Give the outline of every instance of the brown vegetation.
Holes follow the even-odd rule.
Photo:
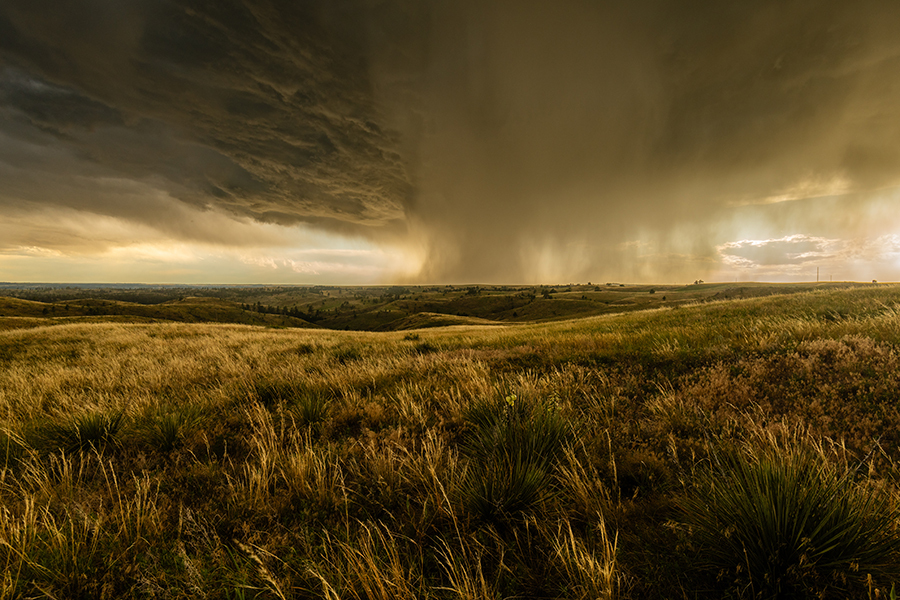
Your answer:
[[[0,597],[437,598],[852,597],[884,597],[900,577],[897,528],[900,411],[897,407],[900,289],[880,287],[734,300],[548,323],[436,328],[407,333],[374,333],[186,323],[75,323],[0,332],[0,563]],[[716,522],[730,541],[729,511],[698,517],[700,506],[727,506],[709,499],[748,497],[711,486],[710,472],[777,474],[781,457],[826,491],[835,481],[871,510],[841,511],[824,492],[808,514],[834,516],[849,541],[845,559],[806,546],[779,571],[736,559],[708,527]]]

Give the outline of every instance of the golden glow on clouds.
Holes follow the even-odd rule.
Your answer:
[[[756,197],[748,197],[729,203],[734,206],[739,206],[759,204],[774,204],[812,198],[843,195],[852,192],[852,181],[843,174],[831,174],[806,177],[790,187],[779,192],[762,198]]]
[[[27,282],[47,282],[242,283],[294,283],[367,284],[411,277],[420,268],[416,258],[398,249],[328,233],[313,231],[301,226],[288,227],[230,218],[221,214],[182,207],[183,217],[202,219],[207,228],[211,222],[220,226],[216,241],[187,241],[175,238],[153,227],[119,218],[63,209],[42,208],[31,214],[20,214],[0,225],[0,280]],[[227,237],[235,241],[233,245],[225,244]]]

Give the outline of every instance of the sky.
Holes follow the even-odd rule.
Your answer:
[[[0,282],[369,284],[390,283],[515,283],[752,281],[900,281],[900,3],[890,1],[544,0],[1,0],[0,5]]]

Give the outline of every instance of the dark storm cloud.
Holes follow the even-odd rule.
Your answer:
[[[677,233],[699,222],[714,226],[735,202],[762,202],[789,189],[801,189],[806,181],[841,177],[853,192],[897,184],[900,165],[900,123],[893,108],[900,99],[900,39],[892,33],[900,18],[897,6],[886,3],[755,2],[643,2],[618,4],[578,1],[548,3],[525,1],[513,3],[466,3],[446,8],[441,18],[445,38],[436,38],[432,45],[433,135],[426,137],[422,181],[432,200],[421,207],[425,220],[441,223],[435,234],[447,238],[431,255],[434,271],[463,278],[477,265],[479,275],[526,272],[529,266],[513,248],[538,249],[524,255],[560,256],[564,272],[574,279],[605,273],[655,277],[619,246],[621,242],[648,236],[662,253],[686,250]],[[713,240],[691,251],[700,260],[713,253]]]
[[[3,72],[0,94],[4,112],[59,137],[75,154],[134,178],[160,177],[178,197],[201,204],[221,204],[240,214],[290,223],[301,219],[383,226],[401,218],[411,187],[390,133],[380,128],[369,81],[362,16],[353,2],[310,3],[224,2],[119,2],[94,0],[66,3],[29,2],[6,2],[0,14],[0,42],[9,67]]]
[[[900,37],[900,5],[890,2],[823,3],[810,0],[741,2],[655,0],[615,3],[592,0],[169,0],[7,0],[0,8],[0,121],[7,157],[38,138],[66,157],[63,163],[151,184],[186,202],[277,223],[307,222],[330,230],[410,242],[425,249],[423,278],[446,280],[592,279],[660,276],[660,267],[640,263],[645,256],[690,256],[692,270],[716,257],[715,224],[736,206],[827,194],[815,182],[841,181],[854,200],[839,204],[847,215],[866,204],[869,191],[900,184]],[[638,239],[655,245],[652,253],[630,244]],[[666,262],[666,275],[682,276]]]

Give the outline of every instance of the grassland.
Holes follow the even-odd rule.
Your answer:
[[[5,319],[32,319],[28,326],[0,330],[0,598],[508,598],[886,598],[900,578],[900,397],[900,288],[892,286],[826,288],[740,299],[733,286],[667,305],[654,300],[649,310],[527,323],[510,321],[381,332],[131,319],[84,315],[72,320],[44,315],[47,301],[12,299],[37,314],[9,311]],[[658,290],[651,296],[693,293]]]
[[[277,327],[320,327],[337,330],[392,331],[456,325],[524,323],[621,313],[663,307],[669,308],[700,302],[790,294],[814,290],[842,289],[859,284],[827,283],[771,284],[757,283],[672,285],[576,284],[549,286],[399,286],[352,287],[320,286],[185,287],[122,286],[111,288],[0,284],[0,329],[31,327],[61,323],[106,321],[143,322],[233,323]]]

